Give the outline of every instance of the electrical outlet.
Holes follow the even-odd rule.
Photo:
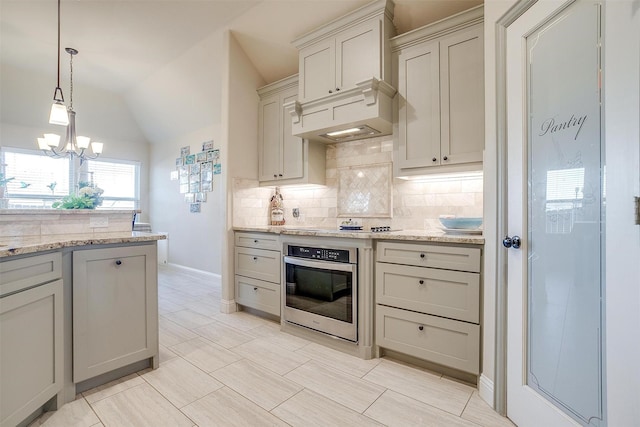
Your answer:
[[[90,228],[99,228],[108,227],[109,225],[108,217],[104,216],[100,215],[102,216],[90,216],[90,225],[89,223]]]
[[[293,217],[295,218],[299,218],[300,214],[299,208],[293,208],[292,213]]]

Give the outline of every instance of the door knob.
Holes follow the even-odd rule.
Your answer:
[[[511,248],[518,249],[521,247],[521,243],[522,243],[521,239],[519,236],[515,236],[511,237],[507,236],[502,241],[504,247],[507,248]]]

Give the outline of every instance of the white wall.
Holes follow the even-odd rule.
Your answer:
[[[220,148],[224,159],[226,150],[221,131],[221,101],[222,33],[218,31],[187,50],[181,56],[153,74],[134,90],[126,99],[152,141],[151,152],[150,221],[153,231],[169,232],[168,253],[168,262],[216,274],[221,274],[222,229],[224,222],[224,188],[222,175],[215,175],[213,192],[207,193],[207,201],[201,204],[201,213],[192,213],[179,190],[178,181],[170,181],[170,173],[175,170],[181,147],[190,145],[191,153],[200,152],[203,141],[214,140],[214,148]],[[222,174],[228,173],[223,164]]]
[[[142,221],[148,219],[149,207],[147,194],[149,190],[149,144],[130,112],[122,97],[117,94],[74,82],[74,107],[78,134],[89,136],[93,140],[105,143],[102,158],[141,161],[141,178],[140,187]],[[64,137],[67,128],[49,124],[48,121],[56,80],[49,76],[3,64],[0,69],[0,146],[38,150],[36,138],[47,132],[58,133]],[[68,83],[62,82],[65,101],[69,101]],[[82,72],[76,68],[77,73]]]

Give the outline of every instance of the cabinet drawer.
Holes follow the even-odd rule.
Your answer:
[[[48,282],[62,277],[61,266],[62,259],[60,251],[46,254],[32,256],[0,262],[0,296],[2,296],[40,284]]]
[[[235,232],[235,245],[245,247],[261,249],[267,249],[280,251],[279,237],[277,234],[263,233],[241,233]]]
[[[472,273],[380,263],[376,263],[376,303],[382,304],[475,323],[479,323],[480,278],[478,273]]]
[[[432,245],[389,242],[380,242],[377,247],[377,261],[390,263],[411,265],[415,266],[436,268],[474,272],[480,272],[480,266],[481,250],[477,248]]]
[[[273,283],[258,280],[240,276],[235,276],[236,300],[239,304],[254,308],[280,317],[280,308],[281,304],[280,297],[280,286]]]
[[[267,250],[238,247],[235,248],[235,273],[244,276],[280,284],[281,279],[280,274],[280,268],[282,261],[280,252]]]
[[[376,342],[378,346],[401,352],[406,354],[477,375],[479,371],[479,344],[480,326],[409,311],[378,305],[376,309]]]

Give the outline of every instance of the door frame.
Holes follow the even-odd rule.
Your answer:
[[[506,75],[507,59],[507,29],[512,24],[534,5],[539,0],[520,0],[509,9],[496,23],[496,51],[495,55],[496,65],[496,153],[497,157],[496,166],[496,236],[499,240],[508,234],[508,224],[507,220],[508,206],[508,191],[507,180],[508,176],[507,125],[507,79]],[[494,410],[506,417],[507,387],[507,323],[508,309],[507,286],[507,254],[498,243],[496,247],[496,309],[495,332],[494,399]]]

